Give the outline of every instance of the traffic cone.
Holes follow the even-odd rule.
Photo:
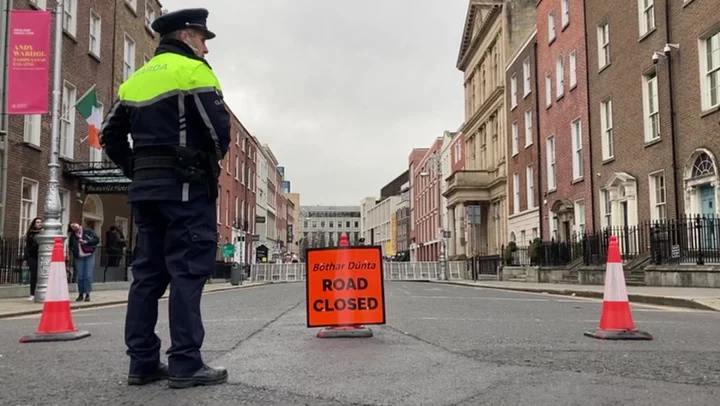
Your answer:
[[[316,338],[367,338],[373,336],[372,330],[362,325],[352,324],[354,325],[326,327],[320,330],[317,334]],[[350,246],[348,238],[346,233],[342,233],[339,240],[338,245],[340,247],[348,247]]]
[[[85,338],[91,335],[88,331],[77,331],[72,319],[65,264],[63,244],[62,238],[55,238],[50,264],[47,290],[40,321],[36,332],[19,338],[20,343],[61,341],[70,341]]]
[[[608,249],[602,311],[599,325],[594,332],[585,332],[584,336],[605,340],[653,340],[652,335],[646,332],[637,330],[631,314],[622,263],[618,244],[616,236],[611,236]]]

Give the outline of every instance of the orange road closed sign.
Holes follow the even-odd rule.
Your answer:
[[[381,248],[376,246],[364,246],[360,247],[348,247],[308,249],[306,256],[306,275],[307,327],[332,327],[359,324],[376,325],[386,323],[384,296],[384,280]]]

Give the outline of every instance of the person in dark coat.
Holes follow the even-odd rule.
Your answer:
[[[95,251],[100,241],[94,230],[88,228],[84,228],[77,223],[70,223],[68,230],[69,234],[68,239],[68,247],[73,256],[74,262],[74,267],[78,288],[78,296],[76,301],[90,301],[90,294],[92,290],[92,284],[95,262]]]
[[[43,225],[43,221],[41,217],[36,217],[31,222],[25,236],[25,257],[30,273],[30,295],[28,300],[33,301],[38,280],[38,263],[39,245],[36,238],[42,230]]]

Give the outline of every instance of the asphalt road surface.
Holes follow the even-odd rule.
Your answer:
[[[317,329],[305,328],[304,284],[279,284],[206,295],[203,300],[206,334],[204,353],[208,363],[228,367],[231,379],[227,385],[171,391],[163,382],[140,388],[125,385],[128,362],[123,341],[124,306],[74,311],[74,319],[79,328],[90,330],[93,336],[77,342],[18,344],[19,337],[36,329],[38,316],[0,321],[0,405],[145,405],[150,406],[241,405],[506,405],[718,405],[720,395],[720,313],[633,305],[633,314],[638,327],[655,335],[654,342],[604,342],[582,336],[584,332],[596,328],[600,314],[600,300],[519,293],[440,284],[395,282],[386,284],[388,325],[373,327],[373,339],[317,339]],[[166,302],[161,302],[161,319],[157,329],[168,348]]]

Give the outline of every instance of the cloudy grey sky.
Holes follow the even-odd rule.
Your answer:
[[[210,11],[208,25],[219,37],[207,42],[210,52],[207,58],[219,77],[229,106],[253,135],[269,145],[285,170],[286,179],[291,181],[292,191],[301,194],[301,204],[357,205],[364,196],[377,196],[383,186],[407,169],[408,155],[413,147],[426,147],[445,130],[456,130],[463,121],[463,98],[462,73],[454,68],[468,0],[206,0],[201,4]],[[160,0],[169,11],[198,6],[198,0]]]

